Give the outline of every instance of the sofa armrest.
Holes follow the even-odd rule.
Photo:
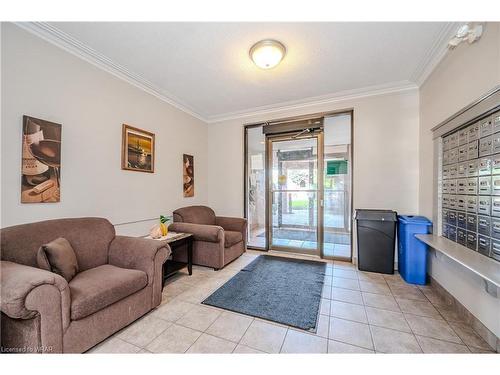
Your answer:
[[[108,263],[117,267],[140,270],[145,272],[148,276],[148,285],[153,281],[154,273],[154,266],[155,262],[159,262],[163,264],[171,254],[171,249],[166,241],[162,241],[138,237],[116,236],[110,244],[108,256]]]
[[[246,237],[246,233],[247,221],[245,218],[227,217],[217,216],[216,219],[216,224],[224,228],[224,230],[241,232],[242,233],[244,238]]]
[[[193,234],[194,240],[209,242],[220,243],[224,243],[224,231],[221,226],[213,225],[209,225],[197,224],[180,222],[176,222],[169,225],[169,230],[176,232],[189,233]]]
[[[39,314],[41,320],[40,331],[40,343],[47,351],[56,352],[63,352],[63,335],[70,322],[70,307],[71,303],[69,286],[66,280],[59,275],[48,271],[8,261],[0,261],[1,267],[1,281],[2,291],[0,303],[1,312],[14,319],[32,319]]]

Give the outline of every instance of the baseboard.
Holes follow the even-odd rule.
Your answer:
[[[448,304],[453,307],[455,311],[465,322],[471,326],[475,333],[481,337],[495,352],[500,352],[500,339],[483,324],[438,282],[429,275],[430,283],[431,288]]]

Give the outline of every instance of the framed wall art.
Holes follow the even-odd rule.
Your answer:
[[[194,197],[194,156],[185,154],[183,156],[183,189],[184,197]]]
[[[61,135],[62,125],[48,121],[24,115],[22,134],[23,132],[21,179],[21,203],[55,203],[60,202],[60,183],[61,161]]]
[[[155,147],[155,136],[153,133],[124,124],[122,125],[122,169],[127,170],[145,172],[154,173]]]

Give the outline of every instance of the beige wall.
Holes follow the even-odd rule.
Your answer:
[[[354,208],[377,208],[396,209],[399,213],[412,214],[418,213],[418,91],[410,91],[319,105],[293,110],[281,111],[261,116],[223,122],[209,125],[209,147],[208,151],[209,167],[208,185],[209,189],[208,203],[221,215],[243,215],[243,184],[243,124],[299,115],[350,108],[354,108],[354,131],[353,143],[354,157],[353,192]]]
[[[462,44],[454,50],[449,52],[420,89],[420,145],[419,160],[420,166],[419,205],[421,214],[432,218],[434,209],[433,204],[434,195],[436,188],[433,179],[433,170],[434,152],[431,129],[432,128],[500,83],[500,23],[490,23],[486,25],[484,36],[474,45]],[[430,257],[430,274],[451,293],[484,324],[500,338],[500,300],[489,295],[484,290],[483,281],[464,268],[446,258]]]
[[[2,28],[2,114],[1,118],[2,146],[2,189],[1,202],[2,226],[53,218],[76,216],[102,216],[108,218],[113,224],[155,218],[162,214],[170,214],[172,210],[180,206],[197,203],[206,204],[207,198],[207,125],[199,120],[86,62],[30,34],[14,25],[3,23]],[[20,204],[21,140],[22,118],[25,114],[62,124],[62,147],[61,202],[54,204]],[[121,139],[122,122],[156,133],[156,158],[154,174],[121,170]],[[182,190],[182,153],[195,155],[195,198],[183,198]],[[145,234],[153,224],[149,221],[116,228],[120,233]]]

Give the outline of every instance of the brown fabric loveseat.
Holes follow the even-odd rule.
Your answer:
[[[164,242],[133,237],[115,236],[114,226],[104,218],[75,218],[52,220],[4,228],[0,231],[1,241],[1,345],[4,352],[80,353],[85,351],[129,324],[160,304],[162,288],[162,265],[170,254],[170,247]],[[79,271],[69,283],[60,275],[37,267],[36,255],[40,246],[60,237],[67,239],[76,253]]]
[[[193,263],[199,265],[211,267],[218,270],[237,258],[246,251],[246,233],[247,223],[246,219],[238,218],[216,216],[214,212],[211,208],[204,206],[190,206],[174,210],[173,217],[174,223],[169,226],[169,231],[191,233],[194,235],[193,255]]]

